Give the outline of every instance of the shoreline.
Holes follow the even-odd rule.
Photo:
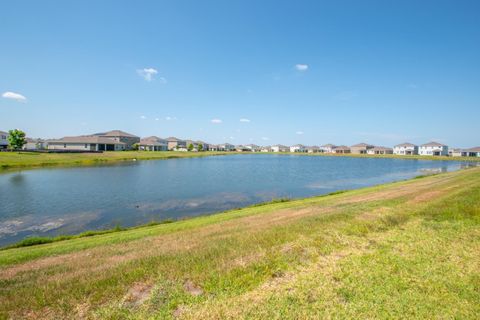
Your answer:
[[[422,156],[416,155],[412,156],[394,155],[342,154],[318,153],[262,152],[230,152],[208,151],[204,152],[148,151],[119,151],[100,153],[69,153],[65,154],[61,153],[39,153],[24,151],[26,152],[0,152],[0,174],[8,172],[31,169],[51,168],[82,167],[101,165],[106,165],[132,161],[161,160],[208,157],[213,156],[238,155],[279,155],[302,156],[325,157],[344,157],[374,159],[395,159],[416,160],[439,161],[480,162],[480,157],[457,157],[435,156]],[[28,157],[38,157],[37,159]]]

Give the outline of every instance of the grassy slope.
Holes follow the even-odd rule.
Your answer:
[[[447,318],[478,319],[480,313],[480,167],[462,171],[347,192],[340,194],[250,208],[168,224],[32,247],[0,251],[0,312],[4,316],[52,319],[78,317],[119,319],[152,317],[161,319],[175,316],[188,319],[211,318],[380,318]]]
[[[25,152],[0,152],[0,171],[4,169],[27,168],[53,166],[74,166],[89,165],[122,161],[132,161],[132,159],[142,160],[165,159],[178,158],[199,157],[215,155],[224,155],[224,152],[159,152],[137,151],[121,151],[119,152],[89,153],[47,153]]]
[[[103,163],[108,163],[122,161],[131,161],[132,159],[143,160],[165,159],[174,158],[199,157],[215,155],[239,154],[235,152],[159,152],[133,151],[122,151],[120,152],[90,153],[82,153],[78,154],[74,153],[66,154],[42,153],[28,152],[0,152],[0,172],[7,169],[30,168],[52,166],[74,166],[93,165]],[[350,157],[385,158],[410,159],[438,160],[469,161],[480,161],[480,157],[437,157],[415,156],[379,155],[360,155],[348,154],[340,155],[315,153],[317,154],[298,153],[294,155],[313,156],[327,156]],[[282,154],[292,155],[292,153],[280,153]],[[259,155],[265,153],[255,153]],[[278,155],[279,153],[272,153]]]

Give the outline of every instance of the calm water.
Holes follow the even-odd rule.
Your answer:
[[[173,219],[215,212],[282,197],[296,198],[325,194],[336,190],[357,188],[414,177],[423,174],[456,170],[467,164],[449,161],[438,161],[333,157],[319,157],[284,155],[234,155],[216,157],[134,162],[111,166],[33,170],[0,174],[0,245],[11,243],[31,235],[52,235],[76,233],[89,229],[111,228],[116,225],[129,226],[145,223],[155,220]]]

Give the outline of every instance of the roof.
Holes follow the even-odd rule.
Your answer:
[[[309,149],[318,149],[321,147],[317,146],[309,146],[305,148]]]
[[[274,147],[283,148],[287,148],[289,147],[282,145],[277,145],[279,144],[271,146]]]
[[[138,138],[138,136],[119,130],[111,130],[111,131],[100,133],[92,134],[95,136],[116,137],[131,137]]]
[[[8,132],[0,131],[0,134],[4,134],[8,135]]]
[[[175,142],[182,141],[184,140],[174,137],[169,137],[165,139],[169,142]]]
[[[394,147],[417,147],[417,146],[411,143],[406,142],[406,143],[399,144]]]
[[[320,146],[322,148],[335,148],[336,146],[332,144],[328,144]]]
[[[430,142],[428,143],[420,145],[423,147],[442,147],[446,146],[446,145],[436,142]]]
[[[304,148],[305,146],[301,144],[297,144],[292,146],[293,147],[299,147]]]
[[[480,152],[480,147],[475,147],[468,149],[464,150],[464,151],[471,152]]]
[[[352,145],[351,148],[367,147],[373,147],[375,146],[364,143],[358,143],[360,144]]]
[[[107,144],[112,144],[123,145],[126,143],[116,141],[107,137],[97,136],[93,135],[95,136],[76,136],[64,137],[60,139],[56,140],[50,140],[49,143],[82,143],[80,144],[86,143]]]
[[[139,145],[166,145],[167,141],[164,139],[160,138],[156,136],[149,136],[151,137],[142,138],[139,143]]]
[[[338,146],[333,149],[335,150],[350,150],[350,147],[342,145],[343,146]]]

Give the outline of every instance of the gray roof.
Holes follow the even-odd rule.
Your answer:
[[[464,150],[464,151],[471,152],[480,152],[480,147],[475,147],[468,149]]]
[[[276,144],[278,145],[273,145],[272,147],[287,148],[288,148],[288,146],[282,145]]]
[[[394,147],[415,147],[417,146],[411,143],[406,142],[406,143],[399,144]]]
[[[342,145],[343,146],[338,146],[333,149],[335,150],[350,150],[350,147]]]
[[[293,147],[299,147],[304,148],[305,146],[301,144],[297,144],[292,146]]]
[[[139,143],[139,145],[157,145],[155,146],[162,145],[166,145],[167,141],[164,139],[160,138],[156,136],[149,136],[151,137],[142,138]]]
[[[69,137],[64,137],[60,139],[56,140],[50,140],[49,143],[77,143],[84,144],[82,143],[107,144],[112,144],[123,145],[126,143],[116,141],[112,139],[106,137],[98,136],[71,136]]]
[[[376,146],[370,150],[377,151],[391,151],[394,149],[387,147],[379,146]]]
[[[169,137],[165,139],[169,142],[175,142],[182,141],[184,140],[174,137]]]
[[[0,131],[0,134],[3,134],[8,135],[8,132]]]
[[[332,144],[328,144],[320,146],[322,148],[335,148],[336,146]]]
[[[119,130],[111,130],[111,131],[100,133],[92,134],[95,136],[116,137],[131,137],[138,138],[138,136]]]
[[[365,143],[358,143],[360,144],[352,145],[351,148],[366,147],[373,147],[375,146]]]
[[[446,146],[446,145],[436,142],[430,142],[428,143],[420,145],[423,147],[442,147]]]

